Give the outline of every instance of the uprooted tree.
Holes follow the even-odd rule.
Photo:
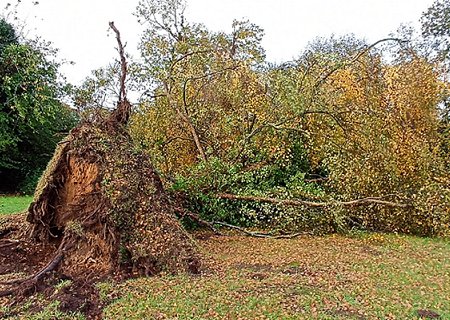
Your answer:
[[[126,97],[125,82],[127,67],[119,32],[111,21],[110,26],[116,34],[122,67],[120,97],[116,109],[105,119],[81,123],[59,144],[53,157],[39,183],[28,213],[26,226],[17,221],[17,217],[0,225],[0,270],[2,274],[20,271],[23,259],[32,260],[36,266],[33,275],[20,279],[10,279],[0,283],[3,287],[0,297],[36,287],[37,283],[52,271],[70,278],[89,277],[96,279],[109,275],[149,275],[163,271],[172,272],[199,272],[199,257],[194,243],[175,217],[174,208],[165,194],[160,178],[153,168],[148,156],[135,149],[125,128],[132,108]]]
[[[256,225],[284,230],[313,229],[322,232],[344,231],[355,227],[380,231],[390,231],[429,235],[444,235],[449,233],[449,220],[448,157],[448,121],[439,112],[448,94],[448,74],[439,63],[434,63],[403,30],[396,37],[383,39],[371,44],[351,36],[317,40],[310,44],[297,60],[276,66],[267,64],[261,42],[263,30],[247,21],[233,23],[231,33],[213,32],[201,25],[186,22],[183,15],[184,1],[143,1],[138,8],[138,17],[148,28],[141,39],[140,83],[147,89],[130,122],[130,132],[137,144],[149,154],[167,186],[186,200],[187,207],[209,220],[220,220],[246,226]]]

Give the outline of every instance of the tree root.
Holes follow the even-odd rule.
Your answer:
[[[9,296],[15,293],[17,291],[15,290],[2,290],[4,291],[0,291],[0,298]]]
[[[16,285],[15,287],[7,290],[0,291],[0,297],[4,297],[9,296],[15,293],[28,284],[34,284],[42,279],[49,273],[56,269],[63,259],[64,253],[61,252],[54,257],[46,266],[33,275],[23,279],[15,279],[10,281],[0,282],[0,284],[5,285]]]
[[[3,239],[1,240],[0,241],[0,249],[12,246],[18,245],[20,242],[19,240]]]
[[[14,228],[5,228],[7,229],[0,230],[0,238],[1,238],[7,235],[13,231],[17,229]]]
[[[32,275],[25,278],[9,280],[0,282],[0,285],[13,286],[16,287],[1,291],[0,292],[0,297],[3,297],[11,295],[15,293],[28,284],[34,284],[41,280],[49,273],[55,270],[63,260],[66,251],[70,249],[74,245],[67,241],[66,237],[64,237],[56,253],[51,261],[37,272]]]

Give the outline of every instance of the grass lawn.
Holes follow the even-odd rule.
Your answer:
[[[117,298],[105,310],[104,315],[106,319],[238,319],[420,319],[420,314],[429,318],[450,319],[450,243],[444,241],[394,235],[376,234],[362,234],[353,236],[334,235],[325,237],[307,237],[289,240],[259,239],[243,237],[215,237],[199,242],[204,253],[206,272],[200,276],[168,276],[131,280],[117,286],[111,286],[106,294]]]
[[[450,244],[449,240],[422,238],[392,234],[356,233],[348,235],[332,235],[320,237],[305,236],[294,239],[259,239],[240,236],[202,236],[198,243],[203,256],[203,271],[201,275],[167,275],[129,280],[120,284],[107,282],[97,284],[100,298],[106,306],[103,313],[105,319],[333,319],[450,319]],[[0,297],[0,313],[15,315],[17,319],[85,319],[81,314],[65,314],[58,309],[59,302],[56,298],[51,301],[40,300],[39,295],[35,295],[21,306],[2,306]],[[22,199],[21,205],[2,207],[2,211],[21,211],[31,199]],[[31,313],[30,306],[44,305],[42,311]],[[59,286],[71,286],[67,281]],[[55,292],[62,289],[55,286]]]
[[[32,196],[0,196],[0,215],[7,214],[22,212],[26,210],[31,202],[33,198]]]

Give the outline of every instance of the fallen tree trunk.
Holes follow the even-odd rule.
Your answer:
[[[385,206],[392,207],[406,208],[410,206],[409,204],[399,203],[384,200],[384,197],[369,197],[348,201],[319,202],[308,201],[304,200],[292,199],[281,199],[265,197],[247,196],[243,196],[225,193],[220,193],[215,196],[220,199],[235,200],[248,201],[266,203],[277,204],[291,206],[298,206],[321,207],[326,207],[334,205],[351,206],[355,206],[367,204],[377,204]]]

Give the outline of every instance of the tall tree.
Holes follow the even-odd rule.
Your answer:
[[[48,44],[23,39],[17,36],[13,26],[2,18],[0,24],[0,173],[2,184],[1,188],[7,191],[14,191],[28,177],[39,174],[45,167],[52,154],[57,142],[61,139],[60,133],[68,130],[77,122],[74,112],[60,101],[64,93],[64,83],[60,80],[58,72],[58,63],[53,60],[55,51],[48,49]]]
[[[430,41],[430,43],[442,59],[448,59],[450,52],[450,0],[436,0],[428,10],[424,12],[421,18],[422,32],[423,36]]]
[[[441,77],[446,84],[446,89],[440,106],[441,120],[440,131],[442,139],[441,145],[442,155],[446,160],[448,169],[450,169],[450,76],[450,9],[450,0],[435,0],[431,7],[421,16],[422,34],[426,43],[431,47],[437,58],[443,64]]]

